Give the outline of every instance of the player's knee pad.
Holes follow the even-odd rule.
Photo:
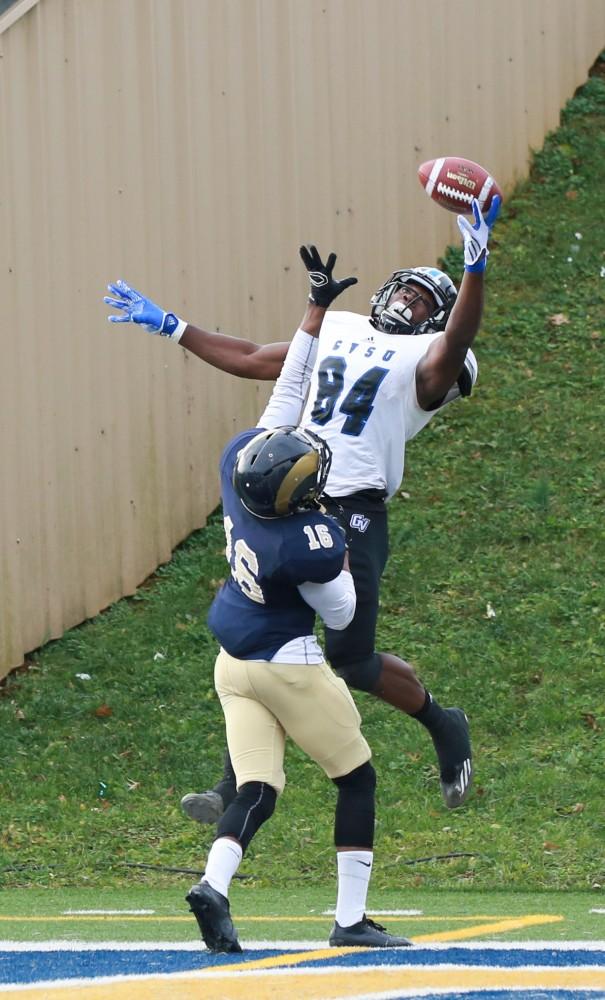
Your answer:
[[[366,762],[345,775],[338,777],[333,780],[339,790],[339,794],[348,795],[367,795],[374,796],[376,785],[376,773],[370,761]]]
[[[338,789],[338,797],[335,816],[334,839],[336,847],[352,846],[372,848],[374,836],[376,773],[369,761],[344,776],[333,779]]]
[[[361,659],[353,660],[338,653],[328,658],[333,670],[343,679],[350,688],[366,692],[371,692],[375,689],[382,670],[382,662],[378,653],[372,653]]]
[[[248,782],[243,785],[228,808],[219,821],[217,828],[217,837],[232,837],[238,841],[244,853],[250,842],[262,824],[270,818],[274,811],[277,795],[275,789],[270,785],[264,782]]]

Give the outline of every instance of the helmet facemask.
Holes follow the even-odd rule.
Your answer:
[[[429,332],[439,332],[444,330],[451,311],[456,300],[457,291],[453,283],[446,274],[436,268],[424,267],[396,270],[371,299],[371,323],[377,329],[385,333],[403,335],[417,335]],[[390,304],[393,295],[412,282],[428,291],[435,302],[435,307],[429,317],[419,323],[413,323],[411,316],[411,303],[398,302]]]

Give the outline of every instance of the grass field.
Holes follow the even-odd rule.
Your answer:
[[[377,839],[371,905],[428,910],[455,896],[455,913],[468,906],[490,912],[499,896],[473,897],[470,890],[531,892],[528,913],[577,904],[578,934],[604,934],[586,913],[605,888],[603,777],[605,770],[603,655],[605,644],[605,537],[603,511],[605,396],[605,79],[599,70],[563,112],[561,125],[535,156],[530,179],[508,199],[494,235],[484,327],[477,344],[481,378],[472,398],[434,421],[410,448],[404,489],[391,505],[391,557],[382,594],[380,645],[408,656],[442,704],[461,704],[471,717],[477,768],[475,789],[465,809],[449,814],[441,804],[433,747],[418,725],[369,697],[357,697],[379,778]],[[200,869],[213,834],[187,821],[177,806],[182,793],[212,784],[220,769],[224,742],[222,716],[211,684],[215,644],[205,625],[205,612],[225,571],[222,525],[216,513],[136,595],[35,653],[0,689],[0,873],[3,915],[48,904],[56,915],[63,887],[78,888],[95,901],[108,889],[182,910],[182,876],[129,866],[135,864]],[[333,901],[332,787],[296,748],[289,748],[286,761],[289,784],[273,819],[254,842],[242,868],[251,878],[234,896],[242,910],[273,898],[303,915]],[[454,277],[462,270],[457,248],[445,260]],[[507,896],[502,911],[517,904]],[[563,898],[549,890],[572,890]]]
[[[605,903],[601,894],[564,892],[538,893],[425,891],[404,893],[396,889],[372,892],[368,910],[378,914],[391,931],[420,941],[487,939],[491,941],[601,941],[605,939]],[[105,941],[199,941],[198,929],[183,898],[190,884],[184,880],[182,887],[164,890],[135,888],[94,891],[63,889],[33,894],[30,889],[5,891],[0,900],[0,939],[31,942],[52,940]],[[335,891],[326,887],[284,891],[235,886],[230,893],[232,912],[242,939],[316,942],[327,939],[333,920]]]

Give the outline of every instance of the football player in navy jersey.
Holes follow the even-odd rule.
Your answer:
[[[229,752],[236,777],[237,792],[221,816],[202,880],[186,895],[208,949],[218,952],[242,951],[229,910],[228,887],[256,830],[271,816],[285,783],[283,767],[285,740],[287,734],[333,779],[338,791],[334,830],[338,876],[338,891],[335,922],[329,939],[332,946],[400,947],[411,944],[406,938],[393,937],[364,915],[373,856],[375,777],[370,750],[360,731],[360,718],[347,686],[326,663],[313,631],[316,612],[335,632],[347,627],[355,612],[355,591],[347,560],[344,532],[318,505],[329,473],[331,454],[328,445],[311,431],[279,424],[299,411],[296,386],[306,381],[312,353],[304,326],[295,336],[273,395],[257,427],[238,434],[225,446],[220,463],[221,493],[230,575],[209,609],[208,624],[221,646],[215,665],[215,685],[224,711]],[[306,315],[310,325],[323,312],[310,303]]]
[[[375,651],[375,638],[380,580],[388,558],[387,501],[396,491],[403,477],[405,445],[441,410],[457,397],[469,395],[477,375],[477,363],[471,348],[480,325],[489,234],[499,212],[500,198],[495,198],[485,219],[476,200],[473,204],[474,223],[458,216],[464,247],[464,273],[459,291],[444,272],[428,266],[397,270],[372,297],[370,317],[348,312],[329,312],[313,333],[319,342],[306,403],[307,385],[298,384],[296,400],[301,402],[301,426],[312,430],[330,445],[333,460],[326,486],[327,508],[346,529],[358,604],[352,623],[343,631],[325,628],[327,660],[350,687],[371,693],[416,719],[428,729],[438,756],[442,794],[447,808],[458,808],[466,799],[472,782],[473,769],[468,720],[461,708],[442,708],[420,681],[411,665],[394,654]],[[199,329],[166,312],[120,281],[106,301],[125,313],[112,321],[144,323],[150,332],[170,337],[209,364],[236,375],[259,380],[277,378],[288,344],[263,345]],[[334,254],[324,264],[314,246],[300,248],[311,284],[310,301],[325,311],[342,289],[333,277]],[[236,790],[227,757],[224,778],[212,791],[184,796],[183,809],[199,822],[215,822]]]
[[[373,858],[375,772],[370,762],[371,752],[360,731],[360,719],[346,684],[327,667],[313,631],[316,610],[335,631],[347,626],[355,611],[355,592],[345,556],[345,537],[335,521],[316,508],[329,469],[330,451],[323,441],[311,433],[291,426],[258,432],[258,428],[237,435],[227,446],[221,459],[221,488],[231,576],[218,593],[207,620],[221,647],[215,666],[215,684],[225,715],[228,745],[237,781],[237,793],[220,818],[201,882],[186,896],[208,947],[212,951],[241,951],[229,912],[228,887],[254,834],[271,815],[285,782],[283,763],[285,738],[287,734],[323,768],[338,788],[334,835],[337,852],[339,893],[331,944],[387,947],[408,945],[407,939],[393,937],[365,917],[365,902]]]

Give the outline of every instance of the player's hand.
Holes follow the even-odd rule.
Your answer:
[[[357,277],[349,277],[339,281],[333,278],[332,273],[337,258],[335,253],[330,254],[324,265],[317,249],[314,245],[308,244],[300,247],[299,253],[307,270],[311,287],[308,300],[323,308],[328,308],[333,301],[347,288],[357,283]]]
[[[332,510],[322,510],[326,517],[330,518],[334,526],[340,533],[345,541],[345,545],[348,551],[349,539],[349,533],[347,520],[343,508],[338,504],[336,504],[339,513],[338,514]]]
[[[120,279],[113,284],[109,284],[108,289],[113,295],[104,297],[104,302],[111,307],[122,311],[124,315],[108,315],[109,322],[118,323],[132,322],[144,326],[147,331],[153,334],[158,334],[178,341],[184,331],[186,324],[174,314],[163,310],[149,299]]]
[[[493,199],[489,211],[485,217],[481,213],[477,199],[473,199],[472,206],[475,221],[473,225],[462,214],[457,217],[458,226],[463,237],[465,270],[472,272],[481,272],[485,270],[489,253],[487,246],[489,235],[498,215],[501,204],[501,198],[496,195]]]

